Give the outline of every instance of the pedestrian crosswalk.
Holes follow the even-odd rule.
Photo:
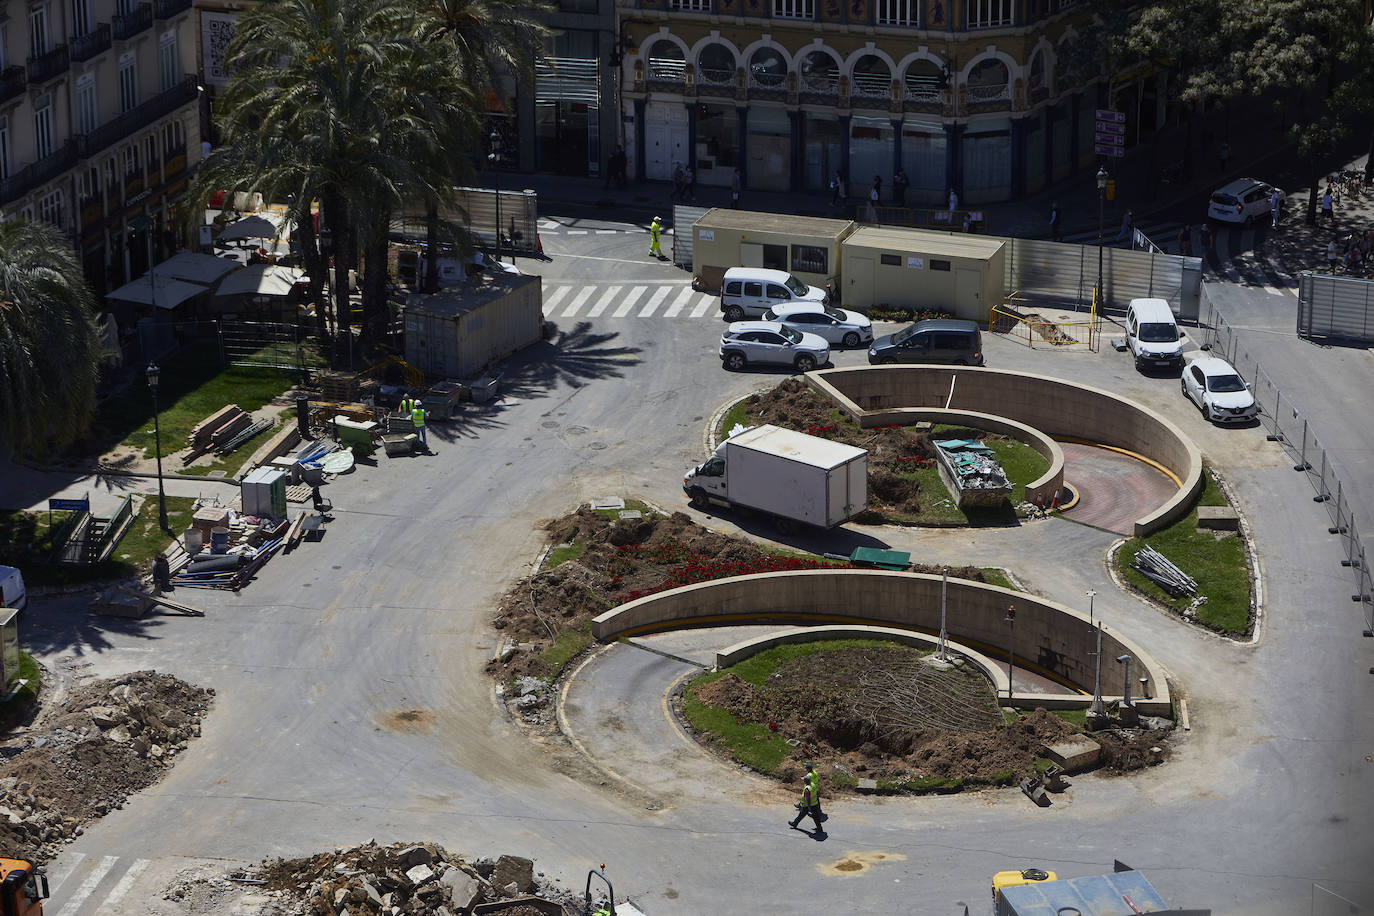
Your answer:
[[[544,314],[550,320],[567,318],[602,319],[662,318],[671,319],[719,319],[719,296],[694,291],[687,280],[677,281],[646,281],[639,283],[568,283],[548,280],[544,286]]]
[[[138,880],[151,864],[151,860],[108,855],[92,856],[82,853],[63,854],[48,869],[50,897],[44,911],[51,916],[81,916],[88,914],[121,912],[116,908],[126,899]],[[126,911],[132,913],[141,909],[132,901]]]

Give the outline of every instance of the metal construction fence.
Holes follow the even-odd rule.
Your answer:
[[[1087,349],[1096,353],[1099,345],[1101,320],[1094,301],[1087,312],[1056,312],[1023,297],[1017,292],[1012,292],[1003,303],[989,310],[988,331],[1024,343],[1033,350],[1039,344],[1040,348],[1061,349]]]
[[[1198,317],[1202,267],[1200,258],[1187,257],[1156,251],[1104,247],[1099,250],[1096,245],[1069,244],[1033,239],[1007,238],[1006,289],[1019,291],[1025,297],[1076,303],[1085,310],[1091,307],[1100,267],[1103,288],[1098,300],[1101,308],[1125,308],[1131,299],[1149,297],[1166,299],[1181,319],[1194,320]]]
[[[673,234],[671,239],[672,257],[674,265],[690,271],[693,264],[694,236],[693,225],[708,212],[709,208],[679,205],[673,206],[672,225]],[[647,239],[647,230],[644,237]]]
[[[1343,277],[1304,271],[1299,276],[1299,302],[1296,325],[1298,334],[1304,338],[1331,339],[1355,342],[1374,343],[1374,281],[1355,277]]]
[[[1277,441],[1294,460],[1293,469],[1303,475],[1314,490],[1313,499],[1326,507],[1330,521],[1329,533],[1340,536],[1343,558],[1340,564],[1349,570],[1352,601],[1360,603],[1366,631],[1374,631],[1374,585],[1356,519],[1344,493],[1344,487],[1331,462],[1327,448],[1298,405],[1280,389],[1246,348],[1236,332],[1216,309],[1204,291],[1203,347],[1226,359],[1245,378],[1250,380],[1255,399],[1260,408],[1260,419],[1271,441]]]
[[[465,226],[486,245],[496,246],[498,223],[500,228],[500,248],[503,254],[533,256],[539,254],[538,225],[538,196],[533,190],[496,190],[484,188],[458,187],[453,205],[441,207],[440,219]],[[424,206],[412,203],[392,218],[391,234],[420,243],[427,238],[428,227]]]

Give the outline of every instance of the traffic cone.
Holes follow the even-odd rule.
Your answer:
[[[538,256],[542,258],[545,257],[542,245],[542,240],[538,231],[536,231],[536,247]]]
[[[1057,510],[1059,506],[1060,496],[1060,490],[1056,489],[1054,493],[1050,507],[1052,511]]]
[[[1038,510],[1044,512],[1044,506],[1043,495],[1037,495],[1035,504]]]

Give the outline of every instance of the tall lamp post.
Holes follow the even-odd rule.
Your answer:
[[[1102,305],[1101,300],[1104,294],[1103,289],[1103,255],[1104,235],[1103,223],[1105,191],[1108,177],[1104,167],[1099,167],[1096,177],[1096,182],[1099,198],[1099,220],[1097,244],[1099,249],[1097,288],[1098,308]]]
[[[1012,680],[1014,665],[1014,626],[1016,615],[1016,610],[1014,605],[1009,605],[1007,609],[1005,618],[1009,625],[1008,668],[1008,701],[1011,701],[1013,694],[1013,684]]]
[[[488,154],[489,168],[493,171],[495,195],[496,258],[499,263],[501,260],[501,239],[500,235],[501,225],[499,175],[498,168],[502,153],[501,147],[502,143],[500,133],[494,127],[489,137],[489,150]]]
[[[165,532],[171,532],[166,510],[165,495],[161,458],[159,409],[157,396],[160,371],[155,363],[150,363],[146,371],[146,375],[152,396],[155,422],[155,444],[157,467],[159,510],[159,522],[161,529]]]

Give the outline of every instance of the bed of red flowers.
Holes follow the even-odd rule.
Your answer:
[[[682,586],[729,577],[770,572],[805,570],[850,565],[826,560],[766,554],[762,553],[746,559],[724,559],[700,553],[681,543],[675,541],[651,545],[639,544],[624,544],[617,547],[607,570],[611,577],[607,590],[624,603],[644,596]],[[663,567],[664,580],[654,586],[622,589],[625,578],[646,565]]]

